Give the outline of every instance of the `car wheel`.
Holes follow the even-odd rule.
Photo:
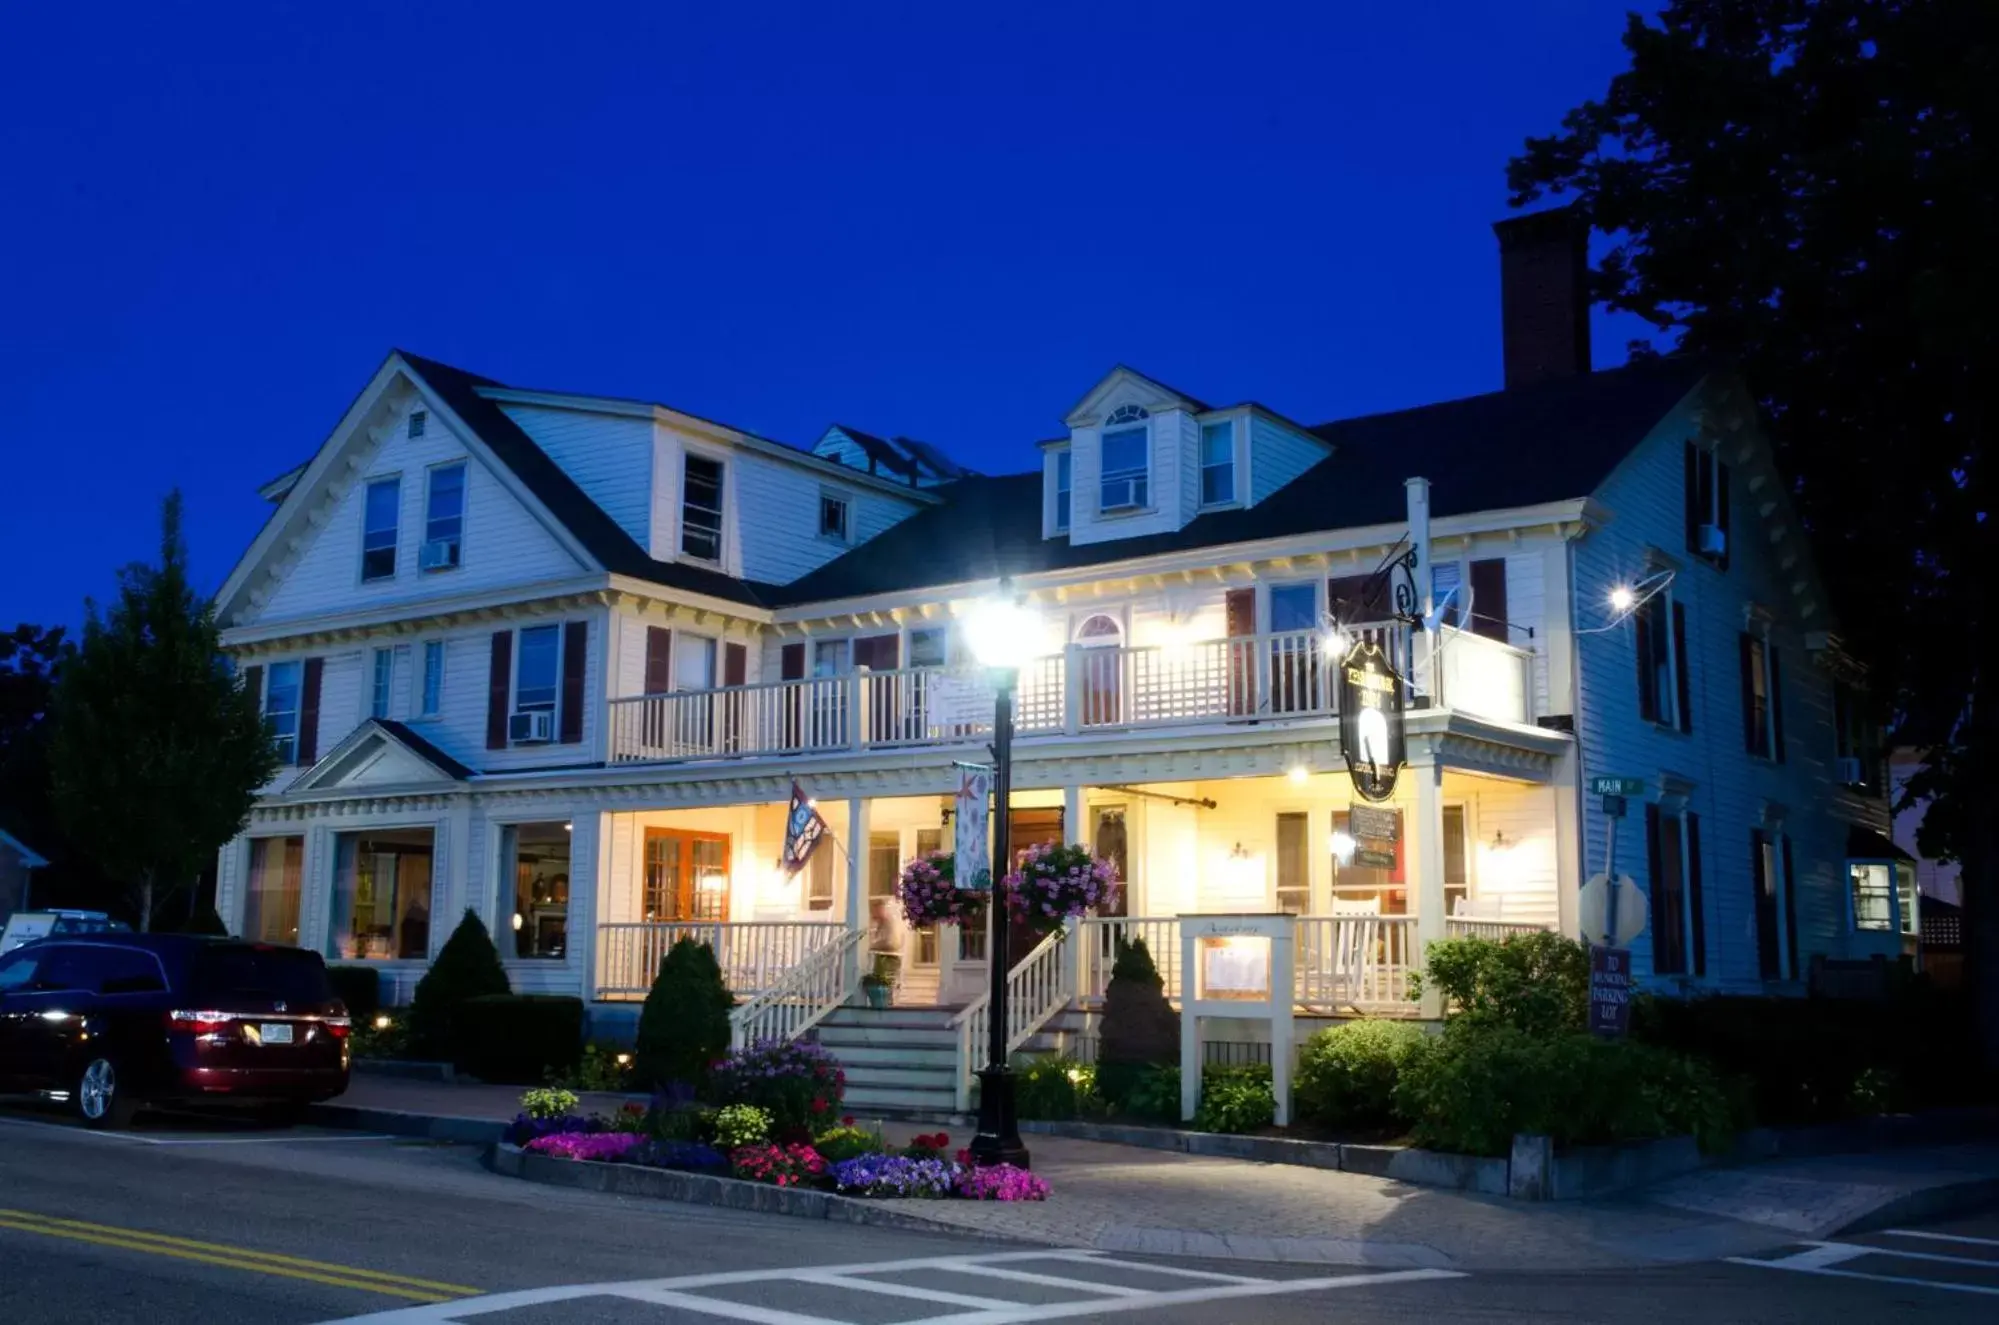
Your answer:
[[[136,1106],[125,1094],[115,1065],[109,1058],[97,1057],[89,1060],[83,1067],[72,1095],[73,1106],[85,1125],[95,1128],[122,1128],[129,1125]]]

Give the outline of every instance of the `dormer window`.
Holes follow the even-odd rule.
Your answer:
[[[1232,421],[1204,424],[1201,430],[1200,478],[1202,506],[1211,506],[1232,503],[1235,499],[1235,464],[1234,425]]]
[[[719,461],[690,454],[684,461],[681,552],[687,556],[711,562],[719,562],[721,557],[722,500],[723,466]]]
[[[1149,431],[1147,410],[1134,405],[1118,407],[1107,419],[1101,439],[1100,490],[1100,511],[1107,512],[1144,508],[1149,502]]]
[[[1054,529],[1059,532],[1068,530],[1071,522],[1072,458],[1070,451],[1064,450],[1055,455],[1055,506]]]

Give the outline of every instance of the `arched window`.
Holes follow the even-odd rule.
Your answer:
[[[1145,421],[1149,416],[1148,411],[1134,404],[1126,404],[1113,411],[1106,420],[1106,426],[1115,426]]]
[[[1121,637],[1123,629],[1115,617],[1105,614],[1097,614],[1089,617],[1078,627],[1075,637],[1079,644],[1115,644]]]

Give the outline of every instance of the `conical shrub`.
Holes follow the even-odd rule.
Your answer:
[[[1106,993],[1100,1036],[1096,1083],[1098,1094],[1115,1109],[1123,1109],[1134,1086],[1147,1070],[1179,1063],[1180,1021],[1164,994],[1163,982],[1142,938],[1120,943]]]
[[[675,1085],[699,1087],[705,1083],[710,1065],[728,1052],[730,1039],[729,1014],[734,1004],[710,946],[685,936],[674,943],[660,966],[639,1018],[634,1066],[636,1082],[644,1088],[662,1090]]]
[[[407,1021],[414,1051],[419,1057],[455,1061],[457,1044],[454,1023],[458,1009],[468,999],[484,995],[511,993],[511,986],[488,930],[470,907],[415,990]]]

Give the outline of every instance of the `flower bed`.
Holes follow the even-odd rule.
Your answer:
[[[539,1099],[517,1119],[507,1138],[531,1153],[562,1159],[606,1162],[715,1175],[783,1188],[805,1188],[876,1199],[1045,1200],[1050,1193],[1046,1181],[1011,1165],[977,1168],[962,1148],[952,1159],[948,1133],[917,1135],[908,1147],[892,1148],[878,1130],[859,1129],[851,1116],[818,1133],[811,1144],[767,1140],[768,1113],[744,1104],[696,1113],[661,1101],[613,1120],[571,1113],[573,1101]],[[820,1152],[820,1144],[843,1158],[833,1161]]]

